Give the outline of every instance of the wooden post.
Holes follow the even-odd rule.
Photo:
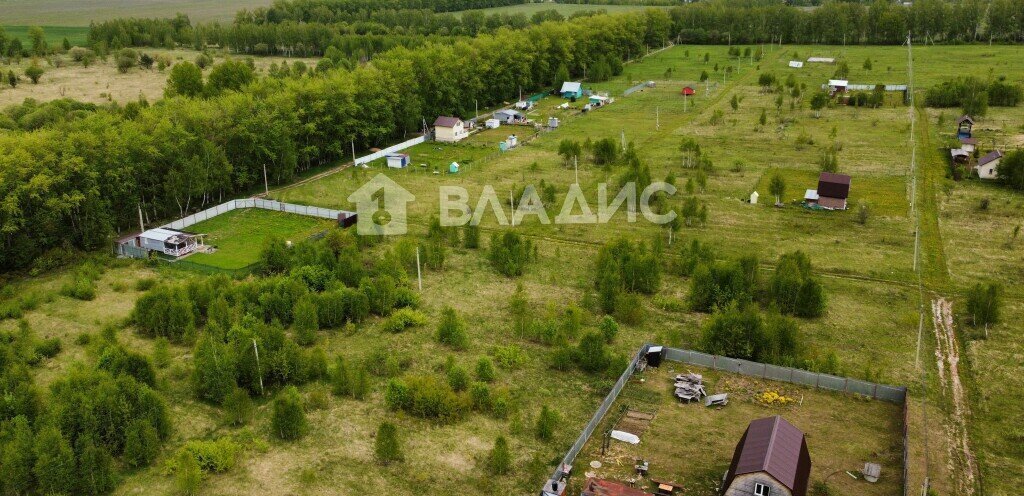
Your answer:
[[[418,280],[418,288],[421,293],[422,291],[422,279],[421,272],[420,251],[419,246],[417,246],[416,251],[417,276]]]
[[[257,367],[257,373],[259,378],[260,390],[262,396],[264,393],[264,387],[262,379],[262,372],[261,374],[259,359],[257,343],[255,339],[252,339],[253,344]]]

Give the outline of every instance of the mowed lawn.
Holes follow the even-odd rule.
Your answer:
[[[628,384],[576,461],[574,472],[623,481],[636,477],[633,467],[636,459],[648,460],[650,479],[673,483],[683,487],[684,494],[695,496],[714,496],[729,465],[736,446],[751,420],[779,415],[804,432],[812,462],[811,484],[827,482],[835,496],[891,496],[902,491],[901,405],[789,384],[759,379],[668,361],[659,368],[648,370]],[[729,393],[729,404],[721,408],[707,408],[701,403],[680,404],[672,395],[674,375],[687,372],[702,374],[708,394]],[[602,432],[616,428],[625,411],[654,413],[654,420],[640,433],[640,444],[634,445],[612,440],[607,454],[601,455]],[[852,479],[843,472],[859,473],[867,461],[882,465],[882,478],[874,484]],[[765,404],[756,397],[766,392],[773,392],[794,400],[787,404]],[[647,480],[640,480],[638,487],[653,491]],[[592,468],[592,461],[600,461],[600,468]],[[577,485],[586,479],[577,475]]]
[[[253,208],[234,210],[192,226],[187,231],[206,235],[204,243],[217,247],[214,253],[197,253],[187,257],[188,261],[217,268],[230,269],[240,269],[255,263],[266,239],[276,237],[296,243],[305,239],[311,235],[328,229],[335,224],[328,220],[274,211]]]

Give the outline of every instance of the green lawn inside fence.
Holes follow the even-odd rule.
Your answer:
[[[217,251],[210,253],[199,253],[189,256],[186,260],[196,264],[231,270],[244,268],[256,262],[265,240],[271,237],[279,237],[294,243],[305,239],[311,235],[329,228],[334,224],[328,220],[281,212],[253,208],[234,210],[186,228],[191,233],[206,234],[205,244],[215,246]]]

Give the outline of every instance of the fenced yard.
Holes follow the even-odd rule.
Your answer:
[[[232,271],[246,268],[257,261],[260,251],[266,239],[276,236],[286,240],[298,242],[337,224],[328,220],[277,211],[250,208],[233,210],[205,221],[192,225],[189,229],[193,233],[206,234],[205,243],[217,247],[214,253],[197,253],[178,263],[187,263]]]
[[[651,462],[650,479],[682,486],[687,494],[718,495],[720,481],[729,464],[735,446],[750,420],[779,414],[804,431],[814,464],[810,483],[827,484],[836,495],[878,495],[905,494],[905,470],[907,461],[906,388],[711,355],[689,350],[665,348],[665,360],[660,367],[639,371],[638,364],[649,345],[641,347],[551,478],[562,478],[562,466],[579,466],[571,480],[577,484],[592,476],[641,484],[633,468],[636,459]],[[679,403],[673,395],[673,376],[687,371],[703,375],[708,394],[728,393],[729,405],[719,408],[707,408],[700,403]],[[605,434],[630,410],[654,414],[636,446],[612,440],[607,450],[603,450]],[[883,466],[883,478],[872,484],[843,473],[857,474],[867,461]],[[598,467],[589,464],[593,461],[599,461]],[[579,489],[570,485],[570,493]]]

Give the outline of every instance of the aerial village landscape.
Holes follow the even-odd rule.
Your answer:
[[[1009,496],[1024,484],[1024,145],[1024,0],[554,0],[5,0],[0,15],[0,495],[331,495],[335,494],[605,496]]]

